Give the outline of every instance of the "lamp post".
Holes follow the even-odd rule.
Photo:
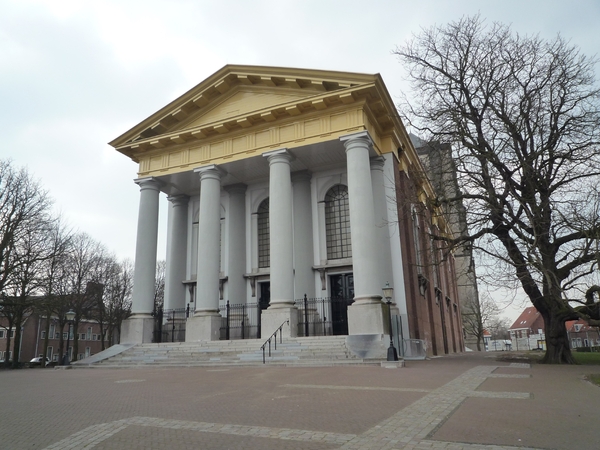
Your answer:
[[[71,308],[66,314],[67,321],[68,325],[69,323],[67,344],[65,353],[63,357],[63,364],[61,365],[65,366],[70,365],[69,350],[70,336],[71,332],[72,322],[75,316],[75,313]]]
[[[393,288],[389,286],[389,283],[386,283],[386,286],[382,288],[385,299],[388,306],[389,329],[390,339],[390,345],[388,349],[387,356],[387,361],[398,361],[398,357],[397,352],[393,344],[393,335],[391,313],[391,301],[393,294]]]

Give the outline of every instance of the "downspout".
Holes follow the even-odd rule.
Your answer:
[[[38,356],[38,351],[40,335],[41,319],[40,315],[39,317],[38,315],[37,333],[35,334],[37,335],[36,342],[34,358]]]

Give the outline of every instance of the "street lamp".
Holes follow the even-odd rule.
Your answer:
[[[76,314],[75,313],[71,308],[65,315],[68,323],[69,324],[68,333],[68,338],[67,342],[66,351],[63,357],[63,366],[70,365],[69,350],[70,336],[71,332],[72,322]]]
[[[384,297],[387,301],[386,302],[388,306],[389,327],[390,341],[390,345],[388,349],[387,356],[387,361],[398,361],[398,357],[397,352],[393,344],[393,335],[391,313],[391,301],[393,294],[393,288],[389,286],[389,283],[386,283],[386,286],[382,288]]]

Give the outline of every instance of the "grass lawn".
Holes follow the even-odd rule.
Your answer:
[[[578,364],[589,365],[600,365],[600,352],[577,352],[575,351],[571,353]]]
[[[587,380],[594,384],[598,386],[600,386],[600,374],[590,374],[586,376]]]
[[[516,352],[498,352],[497,356],[497,360],[511,362],[520,362],[518,361],[533,363],[539,362],[544,356],[545,352],[541,351],[530,351]],[[600,352],[582,352],[572,351],[572,355],[577,363],[583,365],[600,365]]]

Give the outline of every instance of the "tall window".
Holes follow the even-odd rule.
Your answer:
[[[260,204],[257,212],[258,216],[258,268],[266,268],[270,267],[270,238],[269,215],[269,199],[267,198]]]
[[[332,260],[337,259],[348,258],[352,256],[348,194],[348,188],[343,185],[336,185],[329,190],[325,197],[325,213],[326,233],[327,259]]]
[[[422,258],[420,241],[421,237],[420,223],[418,213],[413,205],[412,210],[413,234],[415,251],[415,255],[417,267],[417,273],[422,275]]]

